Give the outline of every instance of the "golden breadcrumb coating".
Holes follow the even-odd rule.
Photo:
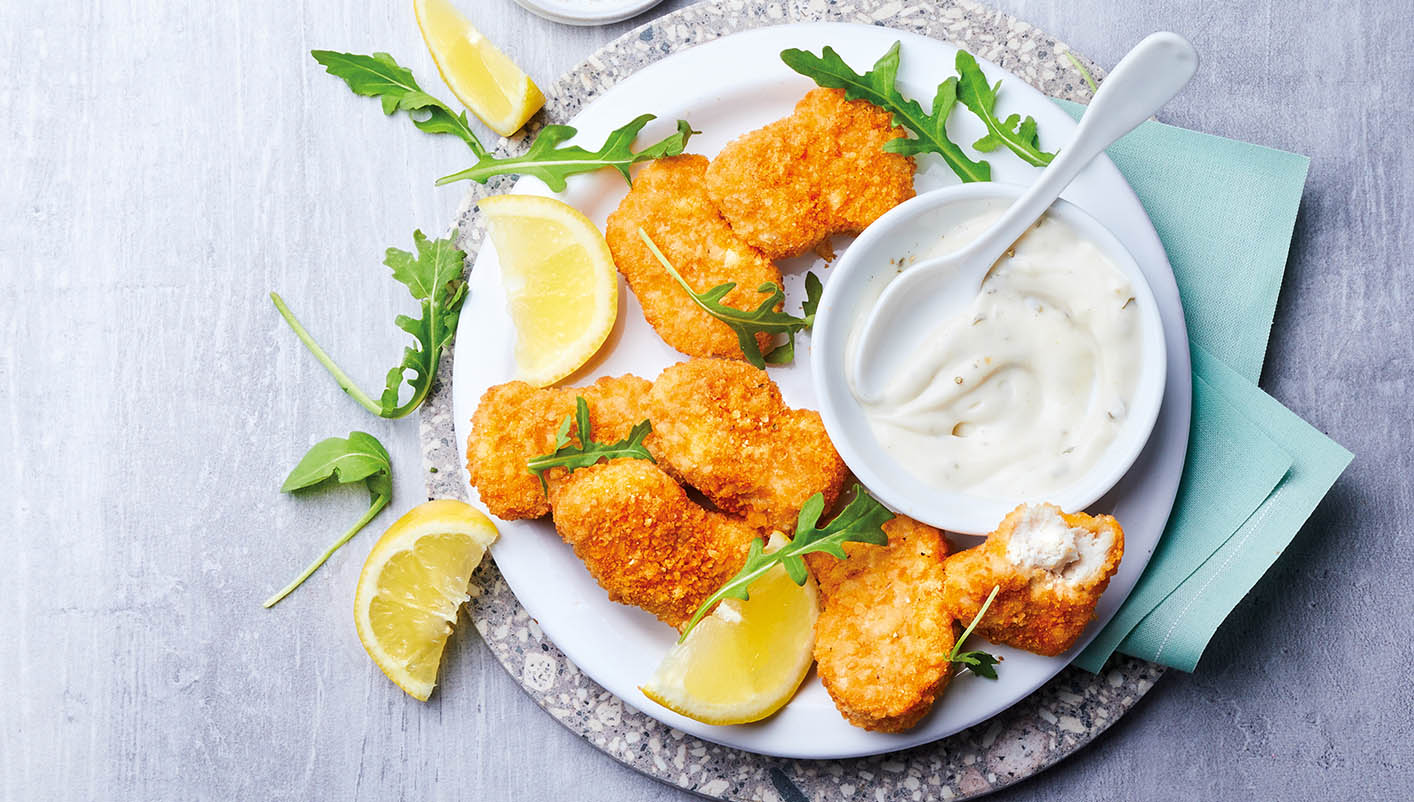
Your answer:
[[[791,115],[730,142],[711,163],[706,172],[707,191],[735,232],[769,258],[778,259],[803,253],[832,233],[859,232],[888,210],[914,196],[914,159],[883,151],[883,144],[906,133],[892,124],[891,115],[864,100],[846,101],[842,90],[819,88],[804,95]]]
[[[605,377],[586,387],[538,389],[518,380],[489,388],[482,397],[472,419],[472,430],[467,443],[467,466],[471,485],[478,490],[481,501],[492,514],[504,520],[541,517],[550,513],[550,504],[538,478],[527,470],[529,459],[555,451],[555,434],[565,417],[574,413],[577,396],[583,395],[589,407],[592,435],[597,442],[614,442],[626,438],[633,426],[647,418],[646,403],[650,382],[629,374],[621,377]],[[552,485],[564,475],[563,468],[546,471],[546,481]]]
[[[829,439],[817,411],[792,409],[784,404],[778,388],[765,372],[741,361],[695,358],[667,368],[655,382],[647,403],[654,430],[646,444],[671,474],[700,491],[721,510],[743,518],[755,528],[793,533],[800,507],[816,492],[823,493],[827,508],[836,500],[847,474],[845,466]]]
[[[805,556],[819,587],[823,606],[816,627],[815,655],[818,674],[838,709],[851,724],[874,731],[899,732],[912,728],[932,707],[952,676],[948,655],[954,644],[953,618],[943,603],[944,563],[948,547],[938,530],[900,515],[883,525],[890,539],[887,546],[845,543],[846,561],[819,552]]]
[[[1123,557],[1123,532],[1117,521],[1109,515],[1065,514],[1055,505],[1021,505],[1012,511],[983,543],[947,558],[944,597],[949,609],[960,622],[970,622],[995,586],[1002,588],[974,633],[994,643],[1005,644],[1048,657],[1070,650],[1092,619],[1096,605]],[[1063,555],[1051,559],[1051,567],[1025,564],[1027,550],[1035,550],[1019,542],[1016,549],[1009,548],[1018,527],[1045,518],[1058,519],[1064,529],[1084,530],[1075,534],[1075,559]]]
[[[656,160],[634,176],[631,190],[607,220],[606,238],[615,262],[643,308],[645,318],[668,345],[689,356],[744,357],[734,331],[696,305],[654,256],[637,232],[641,226],[693,290],[701,292],[731,281],[737,285],[721,302],[740,309],[756,308],[764,297],[756,290],[766,282],[782,284],[780,272],[772,262],[733,233],[706,193],[704,177],[708,162],[703,156],[690,154]],[[769,349],[770,337],[762,333],[757,339],[763,352]]]
[[[705,509],[688,498],[682,487],[652,462],[636,459],[619,459],[574,471],[551,490],[555,527],[614,602],[641,607],[677,629],[687,622],[703,602],[741,568],[750,543],[759,533],[736,519]]]

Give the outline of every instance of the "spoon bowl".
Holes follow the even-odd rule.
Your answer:
[[[943,490],[925,482],[888,454],[874,436],[864,406],[852,390],[847,368],[854,340],[881,291],[906,274],[910,259],[934,246],[940,233],[987,212],[1006,208],[1027,190],[1022,186],[999,183],[975,183],[941,189],[919,195],[886,213],[864,231],[831,268],[811,335],[812,380],[826,432],[851,471],[879,499],[894,510],[947,531],[984,535],[1021,501],[1050,501],[1070,512],[1088,507],[1112,488],[1138,458],[1157,420],[1165,385],[1167,354],[1159,308],[1146,277],[1132,255],[1104,225],[1074,204],[1057,200],[1047,214],[1071,227],[1079,237],[1095,244],[1131,284],[1138,313],[1141,365],[1128,416],[1114,440],[1092,468],[1072,484],[1043,498],[999,498]],[[908,347],[882,349],[882,357],[900,362],[913,355]]]

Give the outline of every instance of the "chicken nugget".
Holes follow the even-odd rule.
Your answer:
[[[1051,657],[1069,650],[1082,634],[1123,555],[1123,531],[1114,517],[1064,514],[1060,508],[1050,504],[1022,505],[1009,513],[984,543],[947,558],[944,597],[953,615],[961,622],[971,622],[994,587],[1000,586],[1000,592],[974,632],[987,640]]]
[[[704,508],[689,499],[681,486],[655,464],[637,459],[620,459],[574,471],[552,489],[551,497],[556,529],[613,601],[642,608],[677,629],[688,621],[699,606],[743,566],[750,543],[759,534],[742,522]]]
[[[820,88],[805,94],[791,115],[730,142],[706,169],[706,189],[733,231],[772,260],[802,254],[832,233],[859,232],[888,210],[914,196],[914,159],[882,150],[887,141],[905,136],[904,130],[892,124],[891,114],[863,100],[845,101],[843,90]]]
[[[780,272],[772,262],[733,233],[706,193],[704,182],[707,161],[704,156],[690,154],[656,160],[636,175],[630,191],[607,221],[606,238],[616,264],[643,308],[645,318],[668,345],[689,356],[743,357],[739,341],[731,328],[699,307],[659,262],[637,232],[641,226],[689,286],[699,293],[732,281],[736,286],[721,299],[723,304],[741,309],[755,309],[764,297],[757,291],[764,283],[782,284]],[[770,349],[770,336],[763,333],[756,337],[763,353]]]
[[[848,472],[829,439],[817,411],[792,409],[784,404],[779,390],[766,372],[741,361],[696,358],[665,369],[649,394],[649,416],[655,429],[646,444],[670,473],[701,492],[719,509],[742,518],[755,528],[793,533],[799,510],[813,494],[822,492],[827,508],[838,496]]]
[[[849,559],[841,560],[822,552],[805,555],[819,588],[823,606],[816,627],[815,655],[819,676],[839,711],[852,725],[881,732],[900,732],[912,728],[929,711],[952,677],[948,655],[954,644],[953,618],[943,603],[944,563],[948,547],[938,530],[900,515],[882,526],[890,541],[885,546],[857,543],[843,544]]]
[[[615,442],[627,437],[632,427],[646,418],[646,398],[651,383],[638,377],[629,375],[603,378],[588,387],[539,389],[518,380],[489,388],[482,397],[472,419],[472,430],[467,443],[467,466],[471,485],[477,489],[482,502],[494,516],[506,520],[542,517],[550,512],[550,504],[540,481],[526,466],[531,458],[555,451],[555,435],[563,420],[575,410],[577,396],[584,396],[589,407],[592,438],[599,442]],[[563,468],[545,472],[547,483],[554,484],[564,475]]]

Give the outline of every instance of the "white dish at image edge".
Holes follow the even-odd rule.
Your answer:
[[[642,13],[660,4],[663,0],[514,0],[517,4],[543,18],[563,24],[579,26],[598,26],[622,21]]]

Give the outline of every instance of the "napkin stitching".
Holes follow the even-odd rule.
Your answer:
[[[1258,518],[1236,544],[1230,554],[1197,592],[1188,601],[1170,626],[1154,655],[1154,661],[1158,662],[1172,636],[1190,609],[1220,575],[1224,574],[1227,568],[1235,558],[1243,545],[1252,536],[1274,507],[1276,498],[1283,492],[1286,485],[1282,485],[1269,497]]]

